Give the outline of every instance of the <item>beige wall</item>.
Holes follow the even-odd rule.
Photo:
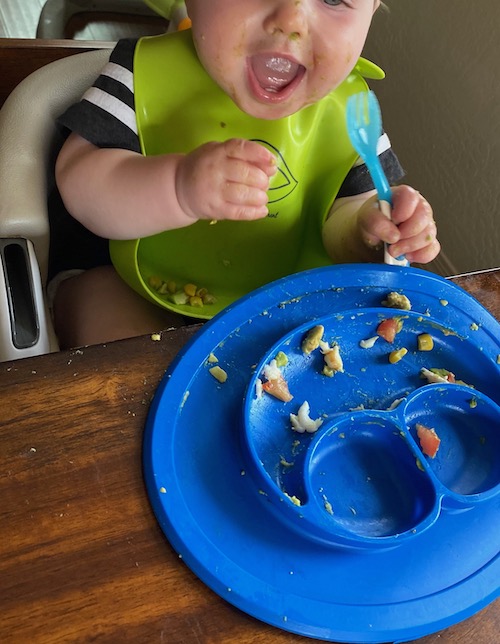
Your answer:
[[[395,149],[407,172],[406,181],[425,194],[433,206],[443,250],[431,269],[445,275],[500,266],[500,0],[386,0],[390,12],[378,11],[364,54],[384,68],[387,76],[384,81],[372,83],[381,103],[385,126]]]

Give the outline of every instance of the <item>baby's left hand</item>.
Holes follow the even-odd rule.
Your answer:
[[[376,198],[369,199],[361,208],[358,215],[358,225],[363,240],[369,247],[376,247],[381,241],[389,244],[389,252],[394,257],[405,255],[409,262],[415,262],[424,264],[433,260],[438,254],[440,250],[440,244],[436,237],[437,231],[431,206],[421,194],[409,186],[404,185],[393,188],[393,198],[392,221],[388,219],[383,215],[378,207]]]

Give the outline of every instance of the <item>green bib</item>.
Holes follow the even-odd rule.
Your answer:
[[[337,89],[315,104],[285,118],[271,121],[253,118],[242,112],[208,75],[198,60],[190,30],[171,34],[140,39],[137,46],[134,63],[134,85],[136,116],[142,151],[145,155],[188,152],[208,141],[222,141],[235,137],[258,141],[272,151],[278,160],[278,171],[271,181],[269,192],[269,216],[262,220],[250,222],[219,221],[215,226],[206,221],[138,240],[110,242],[111,258],[118,272],[135,290],[158,304],[196,317],[209,318],[239,297],[264,284],[297,271],[331,263],[321,243],[321,227],[342,183],[357,157],[349,140],[345,123],[345,107],[348,96],[368,88],[363,77],[382,78],[383,71],[361,58],[354,71]],[[207,289],[218,301],[201,309],[175,305],[150,287],[149,278],[153,276],[174,281],[180,286],[190,282]]]

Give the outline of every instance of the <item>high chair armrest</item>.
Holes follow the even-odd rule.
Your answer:
[[[46,353],[57,349],[57,342],[53,332],[48,310],[45,300],[37,261],[32,243],[22,239],[0,239],[0,361],[8,360]]]

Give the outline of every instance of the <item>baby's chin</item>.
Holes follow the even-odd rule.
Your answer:
[[[236,95],[231,95],[231,98],[241,111],[254,118],[264,120],[276,120],[289,117],[313,102],[296,104],[296,102],[275,104],[264,103],[247,97],[239,97]]]

